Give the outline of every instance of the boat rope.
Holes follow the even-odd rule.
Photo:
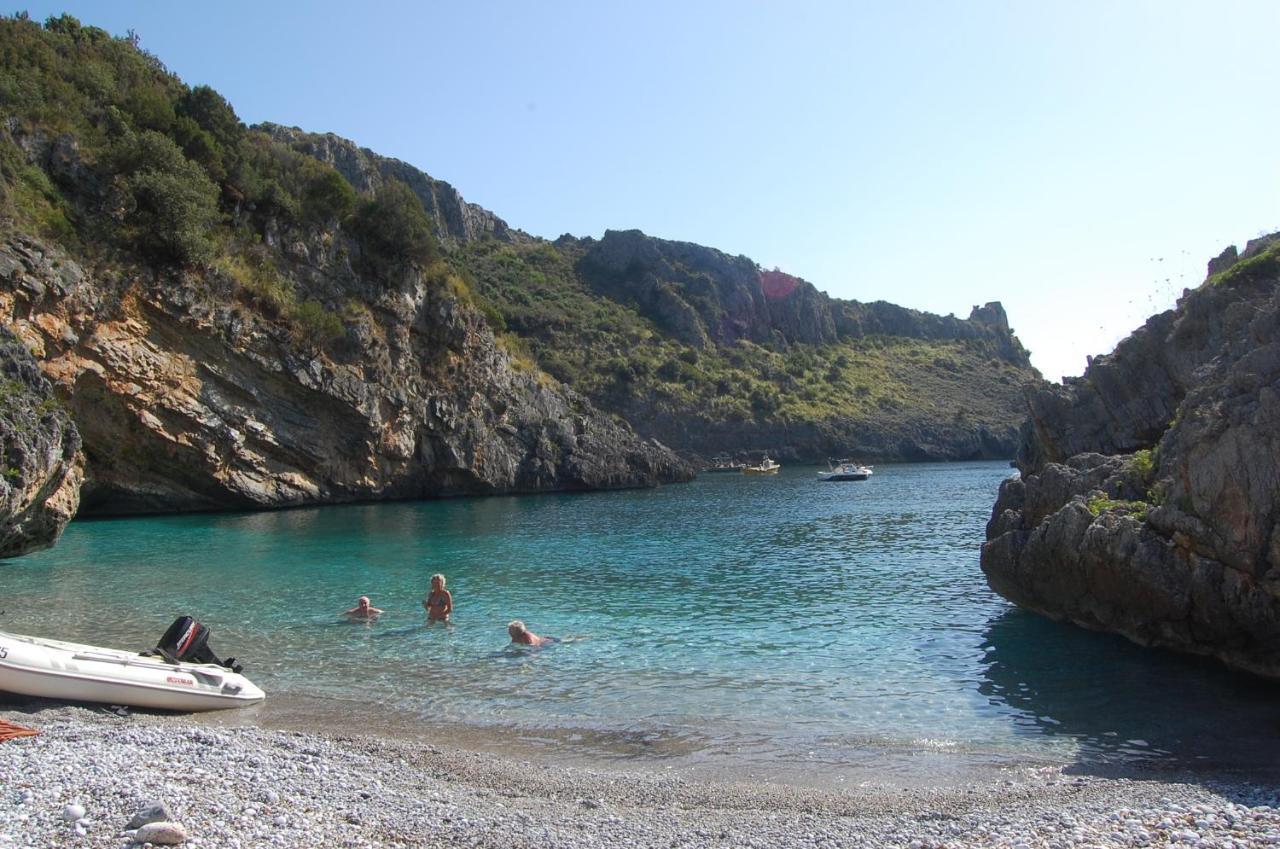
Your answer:
[[[35,730],[27,728],[8,722],[4,720],[0,720],[0,743],[23,737],[37,736],[39,732]]]

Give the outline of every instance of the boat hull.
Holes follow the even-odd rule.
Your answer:
[[[0,690],[23,695],[60,700],[98,702],[177,711],[202,711],[241,707],[261,702],[266,695],[245,677],[221,666],[209,664],[171,663],[129,652],[0,632]]]

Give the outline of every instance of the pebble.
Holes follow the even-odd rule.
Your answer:
[[[149,802],[130,819],[126,826],[126,830],[135,830],[149,823],[172,820],[173,816],[168,806],[161,802]]]
[[[404,845],[408,835],[433,835],[437,842],[469,847],[552,846],[574,849],[661,847],[799,847],[884,846],[899,849],[1049,849],[1280,846],[1279,788],[1259,782],[1247,787],[1212,783],[1068,777],[1040,766],[951,787],[889,787],[870,780],[834,793],[740,782],[712,786],[671,773],[574,769],[426,747],[411,741],[343,739],[246,727],[204,727],[186,718],[133,716],[128,723],[107,729],[98,715],[68,706],[22,717],[42,723],[42,737],[0,745],[0,776],[21,776],[26,787],[0,790],[0,845],[138,848],[142,842],[233,849],[340,846],[382,849]],[[94,820],[115,824],[161,806],[167,817],[115,833],[95,833]],[[181,825],[161,800],[180,801]],[[70,813],[78,806],[82,816],[61,820],[56,813]]]
[[[85,808],[78,803],[69,804],[63,809],[62,816],[63,820],[71,823],[84,818],[86,814]]]
[[[187,831],[181,824],[172,822],[153,822],[144,825],[138,829],[134,837],[135,842],[165,845],[175,845],[187,841]]]

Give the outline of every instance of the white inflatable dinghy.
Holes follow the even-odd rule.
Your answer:
[[[0,690],[23,695],[62,700],[96,702],[180,711],[199,711],[240,707],[262,702],[266,694],[240,673],[238,667],[209,662],[185,662],[181,652],[144,654],[0,632]],[[197,631],[204,627],[188,619]]]

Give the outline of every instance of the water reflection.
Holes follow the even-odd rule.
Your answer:
[[[1107,771],[1124,766],[1176,770],[1261,770],[1280,775],[1280,714],[1280,686],[1228,670],[1211,661],[1139,647],[1118,636],[1091,632],[1013,608],[989,623],[984,644],[985,679],[978,688],[993,706],[1014,708],[1013,722],[1027,735],[1067,735],[1079,741],[1078,766],[1087,771]]]

